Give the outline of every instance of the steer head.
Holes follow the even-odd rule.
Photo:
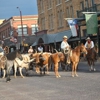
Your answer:
[[[42,55],[44,54],[40,54],[39,57],[39,61],[42,62],[46,60],[44,56]]]

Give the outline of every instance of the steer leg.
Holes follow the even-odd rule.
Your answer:
[[[45,65],[46,70],[46,74],[49,74],[49,69],[48,65],[49,64]]]
[[[3,77],[1,78],[5,78],[6,71],[4,70],[6,69],[2,69],[3,71]]]
[[[1,78],[3,76],[3,72],[1,67]]]
[[[46,67],[43,68],[44,76],[45,74]]]
[[[17,66],[18,66],[16,62],[14,60],[14,77],[16,78]]]
[[[57,62],[54,66],[55,73],[56,77],[57,78],[61,77],[59,73],[58,72],[58,64]]]
[[[23,79],[24,77],[22,73],[22,69],[23,68],[19,67],[20,74]]]

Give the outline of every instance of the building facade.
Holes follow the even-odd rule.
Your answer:
[[[12,40],[9,38],[13,37],[17,39],[17,43],[18,43],[22,44],[21,43],[24,39],[24,42],[30,45],[33,43],[35,35],[35,32],[38,31],[38,25],[37,23],[38,19],[38,15],[29,15],[25,16],[22,16],[22,26],[21,24],[21,20],[20,16],[14,16],[8,19],[9,20],[4,20],[0,25],[0,40],[5,42],[4,43],[4,44],[10,46],[12,45],[10,44],[15,44],[9,40]]]
[[[87,37],[86,30],[86,25],[82,26],[81,27],[77,36],[75,37],[71,36],[71,31],[69,32],[70,29],[68,23],[65,19],[66,18],[72,18],[81,19],[85,21],[84,14],[83,16],[82,12],[95,12],[100,11],[100,0],[37,0],[38,10],[38,19],[39,31],[46,30],[47,30],[46,34],[53,34],[57,33],[56,34],[61,33],[61,34],[59,34],[60,37],[63,32],[66,32],[69,38],[69,42],[73,43],[71,44],[76,44],[75,42],[79,43],[78,42],[80,41],[80,35],[81,33],[81,38],[85,39]],[[57,41],[60,43],[62,41]],[[59,44],[56,42],[57,44],[55,45]],[[55,42],[53,43],[55,44]],[[57,45],[56,47],[58,47]]]
[[[93,7],[96,4],[100,4],[100,0],[37,0],[38,8],[39,24],[39,28],[40,32],[42,30],[49,30],[47,31],[48,35],[50,33],[55,33],[63,31],[68,30],[70,29],[67,22],[64,18],[78,18],[77,13],[77,11],[85,10],[84,9]]]

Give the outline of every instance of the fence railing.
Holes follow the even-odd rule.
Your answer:
[[[100,4],[96,4],[91,7],[83,9],[84,10],[77,11],[77,17],[80,18],[84,18],[85,17],[83,13],[81,12],[100,12]]]

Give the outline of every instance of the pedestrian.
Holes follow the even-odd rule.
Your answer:
[[[33,53],[33,49],[31,45],[28,51],[28,53],[31,53],[29,54]]]
[[[43,47],[40,45],[38,48],[38,52],[43,52]]]

